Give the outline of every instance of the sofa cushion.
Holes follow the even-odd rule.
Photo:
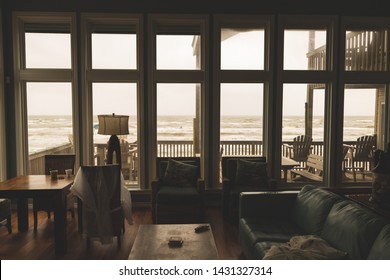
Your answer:
[[[382,229],[377,237],[374,242],[373,246],[372,246],[368,256],[367,259],[374,260],[390,260],[390,224],[388,225],[387,225]]]
[[[350,201],[342,201],[334,205],[325,221],[321,236],[333,246],[348,253],[350,259],[366,259],[373,243],[380,231],[388,222],[386,219]]]
[[[235,179],[235,186],[240,187],[238,188],[244,187],[248,188],[249,187],[255,188],[264,187],[268,187],[267,163],[263,162],[250,161],[239,159],[237,161],[237,167]]]
[[[277,242],[287,242],[292,236],[299,235],[303,234],[299,227],[298,227],[293,223],[289,220],[282,219],[264,218],[259,219],[253,218],[247,217],[249,218],[241,218],[239,221],[239,230],[240,244],[243,248],[244,253],[248,251],[247,258],[254,258],[254,245],[258,242],[264,241]]]
[[[302,188],[297,197],[297,199],[292,212],[293,219],[298,226],[301,227],[306,234],[320,235],[325,221],[333,205],[337,202],[342,200],[343,198],[340,196],[317,187],[309,185],[307,185]]]
[[[168,162],[163,179],[164,186],[165,185],[180,187],[195,187],[197,179],[198,171],[198,167],[194,165],[170,159],[169,158]]]

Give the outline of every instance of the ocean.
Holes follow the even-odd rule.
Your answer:
[[[69,136],[72,135],[72,122],[70,116],[38,116],[35,115],[28,118],[29,152],[31,154],[68,143],[69,143]],[[262,138],[262,118],[255,116],[223,116],[221,119],[221,140],[253,140],[260,141]],[[191,116],[159,116],[158,121],[158,140],[192,140],[193,120]],[[344,123],[344,141],[354,141],[360,136],[374,133],[374,118],[371,116],[346,116]],[[297,135],[304,134],[304,118],[301,116],[285,116],[283,120],[283,141],[288,141],[293,139]],[[323,117],[313,117],[313,141],[323,141],[323,128],[324,122]],[[135,116],[130,116],[129,121],[129,132],[128,141],[132,142],[136,140],[136,121]],[[96,128],[93,133],[98,137]],[[97,118],[93,123],[97,125]]]

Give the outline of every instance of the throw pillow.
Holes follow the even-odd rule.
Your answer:
[[[168,163],[166,169],[163,180],[164,184],[167,185],[179,187],[194,187],[196,183],[198,174],[198,167],[190,164],[185,163],[171,159],[168,159]]]
[[[250,187],[268,187],[267,163],[238,159],[237,162],[236,176],[236,180],[235,185],[237,186]]]

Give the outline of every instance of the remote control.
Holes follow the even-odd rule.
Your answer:
[[[198,233],[204,232],[208,230],[209,230],[209,225],[199,225],[201,226],[197,226],[195,229],[195,232]]]

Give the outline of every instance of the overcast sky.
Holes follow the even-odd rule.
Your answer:
[[[65,34],[53,35],[31,34],[25,38],[27,47],[26,61],[27,67],[60,68],[70,68],[70,38]],[[136,65],[135,35],[125,36],[112,36],[99,34],[93,36],[93,67],[111,69],[117,67],[124,69],[134,69]],[[71,90],[71,83],[28,83],[27,87],[28,97],[28,115],[50,115],[57,114],[66,115],[72,113]],[[256,49],[263,48],[263,33],[243,32],[222,42],[222,69],[259,69],[259,65],[263,66],[263,59],[262,55],[256,56]],[[262,115],[263,101],[263,84],[222,84],[221,89],[221,115]],[[94,115],[110,113],[136,115],[136,84],[93,84],[93,99]],[[195,108],[195,84],[160,84],[157,88],[157,115],[193,115]],[[192,69],[197,68],[195,58],[192,54],[192,36],[182,36],[178,41],[171,36],[158,37],[157,65],[161,69],[167,69],[171,66],[177,69]],[[308,32],[286,32],[285,41],[289,47],[284,50],[285,69],[306,69],[305,59],[308,48]],[[345,115],[374,115],[375,103],[375,94],[373,90],[356,90],[352,93],[348,90],[345,97]],[[303,115],[306,96],[306,85],[285,85],[283,97],[283,115]],[[323,91],[316,91],[315,96],[314,115],[323,115],[324,109],[324,96]],[[325,43],[323,34],[316,34],[316,47]]]

